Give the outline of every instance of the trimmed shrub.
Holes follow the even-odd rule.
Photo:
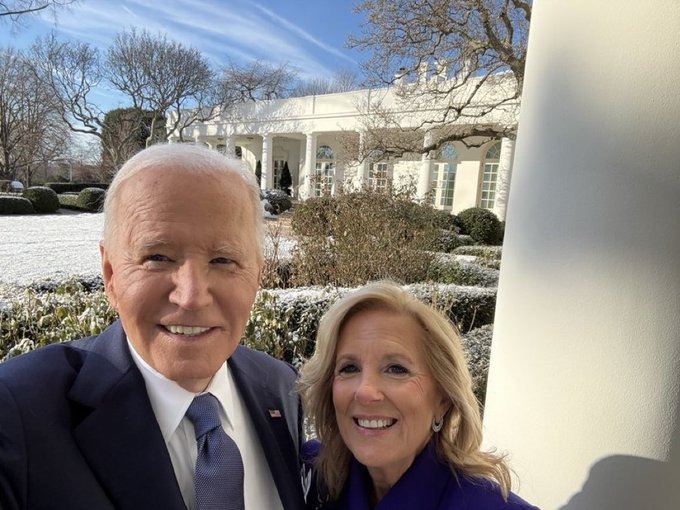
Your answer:
[[[502,255],[502,246],[492,246],[476,245],[474,246],[461,246],[453,250],[453,254],[479,257],[488,260],[500,260]]]
[[[276,215],[280,214],[292,208],[292,203],[291,199],[285,191],[276,189],[277,190],[266,190],[264,193],[264,197],[267,202],[271,205],[271,212]]]
[[[439,256],[433,263],[428,274],[428,279],[443,284],[453,284],[467,286],[496,287],[498,285],[499,275],[498,268],[492,268],[473,262],[458,260],[454,257]]]
[[[493,329],[493,324],[488,324],[470,331],[461,337],[461,343],[466,355],[467,364],[471,374],[473,383],[473,391],[482,407],[485,402],[492,339]]]
[[[501,226],[500,222],[494,213],[486,209],[477,207],[473,207],[460,212],[457,216],[457,222],[461,229],[461,233],[470,235],[477,244],[495,245],[500,243],[501,237]]]
[[[295,207],[291,223],[297,242],[292,258],[292,285],[330,285],[353,287],[372,280],[388,278],[405,284],[425,280],[439,233],[432,208],[414,203],[408,194],[393,190],[387,193],[367,189],[362,191],[310,199]]]
[[[436,251],[446,253],[450,253],[457,248],[463,244],[463,242],[460,238],[455,232],[451,230],[441,229],[438,238],[437,238],[435,247]]]
[[[103,206],[106,190],[99,188],[86,188],[80,192],[77,199],[77,205],[81,208],[93,212],[99,212]]]
[[[35,212],[48,214],[56,212],[60,206],[58,197],[56,193],[53,189],[43,186],[34,186],[28,188],[23,191],[22,196],[30,200],[34,208]]]
[[[319,321],[328,308],[339,298],[356,289],[351,288],[309,287],[302,289],[274,289],[260,290],[249,319],[244,336],[245,345],[261,350],[295,365],[299,365],[312,354]],[[469,331],[473,328],[492,323],[495,304],[495,290],[446,285],[413,284],[405,287],[425,302],[430,304],[449,317],[454,324],[462,331]]]
[[[16,196],[2,195],[0,198],[0,215],[4,215],[17,214],[21,215],[26,214],[33,214],[35,211],[31,201],[24,197]]]
[[[81,209],[78,205],[78,194],[61,194],[57,196],[59,201],[60,207],[70,209]]]
[[[14,287],[0,288],[0,361],[48,344],[98,334],[115,320],[116,314],[109,306],[103,289],[99,287],[95,291],[74,278],[53,286],[48,284],[46,290]]]
[[[62,194],[68,192],[73,192],[78,193],[87,188],[95,188],[108,189],[109,183],[92,183],[60,182],[48,182],[43,185],[52,189],[58,194]]]

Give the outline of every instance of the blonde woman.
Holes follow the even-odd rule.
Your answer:
[[[521,510],[536,509],[510,491],[510,474],[503,457],[480,449],[482,438],[479,408],[471,388],[471,380],[456,330],[444,316],[392,283],[382,282],[369,285],[337,301],[321,320],[314,355],[303,367],[299,385],[305,409],[320,441],[306,444],[306,457],[311,460],[316,481],[307,498],[309,509],[388,510],[406,509],[439,510],[465,508],[469,510]]]

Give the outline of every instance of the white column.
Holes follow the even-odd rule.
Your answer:
[[[514,152],[514,141],[508,138],[502,138],[495,195],[495,201],[493,211],[501,221],[505,221],[506,215],[508,196],[510,187],[512,167]]]
[[[359,188],[367,186],[369,181],[369,170],[370,164],[367,160],[366,147],[366,132],[362,130],[359,134],[359,153],[360,161],[357,168],[357,174],[356,183]]]
[[[271,133],[266,133],[262,135],[261,180],[261,189],[272,189],[273,187],[272,149],[272,137]]]
[[[432,160],[429,152],[423,154],[421,158],[421,166],[417,186],[417,195],[420,200],[425,200],[431,189],[432,169]],[[424,148],[432,143],[432,133],[429,131],[425,133],[423,144]]]
[[[656,0],[651,2],[574,0],[567,2],[536,0],[534,4],[499,288],[485,415],[486,442],[508,452],[521,481],[519,493],[544,510],[670,510],[680,508],[680,140],[677,133],[680,116],[680,1]]]
[[[305,200],[313,195],[313,186],[312,179],[315,174],[316,160],[316,139],[317,135],[314,133],[307,133],[306,136],[305,157],[304,164],[304,179],[300,191],[300,199]]]
[[[228,135],[225,139],[225,154],[231,157],[235,157],[235,136],[233,135]]]

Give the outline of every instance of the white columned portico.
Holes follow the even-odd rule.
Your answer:
[[[261,189],[273,189],[273,173],[272,156],[273,152],[272,141],[272,133],[266,133],[262,135],[262,148],[261,171]]]
[[[232,134],[225,137],[225,154],[231,157],[235,157],[235,136]]]
[[[524,85],[501,270],[484,419],[486,442],[508,452],[521,482],[518,492],[543,510],[672,510],[680,508],[680,143],[677,130],[680,117],[680,3],[676,0],[560,1],[536,0],[533,5]]]
[[[300,197],[303,201],[313,196],[313,185],[312,180],[315,175],[316,161],[316,140],[317,136],[316,133],[306,133],[305,155],[304,166],[304,181],[301,188]]]
[[[366,139],[367,133],[364,131],[359,131],[359,155],[360,159],[357,168],[357,177],[356,182],[360,189],[361,188],[367,186],[369,181],[369,170],[370,166],[366,152]]]
[[[427,197],[431,189],[432,169],[432,160],[430,155],[431,151],[426,153],[422,154],[421,161],[421,166],[417,186],[417,195],[420,200],[425,200]],[[432,143],[432,134],[429,130],[424,136],[423,146],[426,147]]]
[[[501,221],[505,221],[506,215],[508,197],[510,186],[514,152],[514,141],[506,137],[501,139],[501,146],[495,195],[495,199],[493,211]]]

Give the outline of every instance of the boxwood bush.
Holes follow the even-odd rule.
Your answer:
[[[26,214],[34,214],[35,212],[34,208],[30,200],[20,196],[0,195],[0,215],[8,215],[17,214],[21,215]]]
[[[497,217],[492,211],[478,207],[474,207],[461,211],[457,216],[457,222],[461,230],[461,233],[470,235],[477,244],[495,245],[500,243],[502,237],[501,224]]]
[[[32,204],[35,212],[39,213],[48,214],[56,212],[60,206],[58,197],[55,191],[49,187],[41,186],[34,186],[26,189],[22,192],[22,196],[28,199]]]
[[[93,212],[99,212],[103,206],[106,190],[99,188],[84,188],[79,194],[77,200],[77,205],[82,209]]]
[[[266,190],[264,193],[264,198],[271,206],[271,212],[276,215],[280,214],[292,208],[292,201],[289,195],[283,190],[276,189],[274,190]]]

